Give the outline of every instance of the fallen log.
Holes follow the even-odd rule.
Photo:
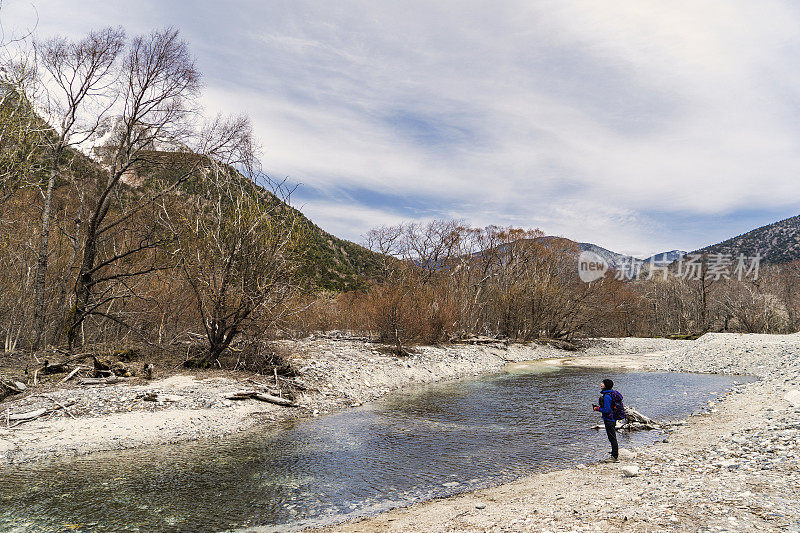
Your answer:
[[[20,421],[25,421],[32,420],[41,416],[47,413],[48,409],[44,408],[22,413],[12,414],[7,415],[7,419],[13,422]]]
[[[66,405],[60,402],[54,398],[50,396],[40,394],[36,397],[41,397],[49,400],[56,404],[59,407],[64,410],[64,411],[69,417],[74,419],[76,417],[66,409],[75,403],[74,400]]]
[[[262,392],[256,391],[239,391],[223,396],[229,400],[238,400],[236,401],[251,399],[255,399],[261,401],[283,406],[295,406],[295,404],[290,400]]]
[[[454,339],[453,338],[453,342],[457,343],[477,345],[488,344],[492,344],[497,343],[502,341],[498,339],[486,336],[474,336],[467,336]]]
[[[45,415],[50,414],[61,409],[71,416],[73,416],[65,409],[75,404],[75,402],[73,401],[63,404],[49,397],[47,397],[55,402],[58,406],[48,409],[49,408],[44,408],[22,413],[11,414],[7,412],[6,419],[8,427],[14,427],[20,424],[37,419]],[[12,425],[11,422],[15,422]]]
[[[167,402],[177,402],[181,401],[185,397],[178,395],[174,395],[164,394],[157,392],[150,391],[143,394],[144,395],[137,396],[145,401],[162,403]]]
[[[69,371],[69,366],[65,364],[61,363],[50,363],[49,360],[45,360],[45,363],[43,367],[39,369],[42,375],[50,375],[54,374],[65,373]]]
[[[626,415],[626,422],[631,423],[638,423],[646,425],[655,426],[659,426],[660,424],[640,413],[631,407],[625,407]]]
[[[269,394],[263,393],[255,393],[253,396],[254,399],[261,401],[283,406],[294,406],[294,403],[290,400]]]
[[[544,338],[540,338],[535,340],[534,342],[541,345],[550,346],[559,349],[567,351],[576,351],[580,348],[575,344],[573,342],[561,339]]]

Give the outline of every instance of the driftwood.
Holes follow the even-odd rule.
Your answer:
[[[255,391],[239,391],[234,393],[223,396],[227,399],[232,400],[240,400],[255,399],[261,401],[283,406],[296,406],[291,400],[263,392]]]
[[[58,410],[63,409],[68,415],[73,416],[65,409],[75,404],[74,400],[64,405],[52,398],[44,396],[58,405],[52,408],[43,408],[27,412],[11,414],[7,411],[6,416],[6,422],[8,427],[14,427],[20,424],[37,419],[41,417],[52,413]]]
[[[576,351],[580,348],[575,344],[573,342],[562,339],[543,338],[534,340],[537,344],[549,346],[559,349],[567,351]]]
[[[25,421],[32,420],[41,416],[47,413],[48,409],[44,408],[22,413],[12,414],[7,415],[7,419],[13,422],[20,421]]]
[[[633,408],[630,407],[625,409],[626,413],[626,422],[631,423],[638,423],[646,425],[655,426],[660,426],[660,424],[640,413]]]
[[[73,378],[79,371],[83,370],[83,367],[79,366],[78,366],[70,372],[67,376],[60,381],[60,383],[63,383]]]
[[[305,391],[309,388],[301,381],[295,377],[289,377],[278,375],[276,379],[276,383],[273,385],[264,383],[249,377],[246,381],[264,389],[271,394],[281,396],[280,389],[281,383],[291,389],[295,389],[301,391]],[[271,389],[271,387],[276,387],[278,388]]]
[[[177,402],[183,399],[183,396],[177,395],[162,394],[158,392],[150,391],[138,396],[137,396],[145,401],[156,402]]]
[[[66,414],[71,418],[75,419],[75,416],[66,409],[76,402],[73,401],[67,405],[63,404],[54,398],[50,396],[40,394],[35,396],[44,398],[49,400],[56,404],[59,408],[63,409]]]
[[[265,393],[257,393],[253,395],[253,398],[260,401],[272,403],[277,405],[286,406],[294,406],[294,404],[291,400]]]
[[[640,413],[631,407],[625,407],[626,417],[625,421],[618,420],[616,425],[617,430],[628,431],[651,430],[663,428],[663,425]],[[591,428],[594,429],[599,430],[605,428],[604,424],[597,424]]]
[[[95,356],[95,354],[91,352],[84,353],[78,354],[68,357],[61,362],[61,364],[68,364],[86,359]],[[65,354],[68,352],[58,350]]]

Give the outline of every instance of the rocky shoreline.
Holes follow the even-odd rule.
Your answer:
[[[712,334],[645,356],[603,356],[577,364],[618,364],[661,370],[755,375],[761,380],[735,388],[675,429],[663,444],[628,451],[622,463],[586,465],[527,477],[508,484],[388,512],[374,517],[330,527],[326,531],[364,532],[369,531],[544,531],[721,531],[800,531],[800,335],[779,335]]]
[[[186,373],[152,381],[139,380],[111,385],[80,385],[71,381],[44,393],[31,392],[18,399],[8,399],[0,405],[0,463],[18,463],[72,457],[96,452],[150,445],[220,437],[258,425],[270,427],[288,420],[317,416],[373,400],[394,390],[421,384],[461,378],[498,371],[507,363],[548,358],[605,354],[623,355],[674,347],[683,342],[660,339],[597,339],[580,352],[568,352],[545,345],[531,344],[453,345],[415,348],[411,355],[400,357],[388,354],[378,345],[340,335],[326,335],[285,342],[283,347],[300,373],[292,381],[304,389],[294,398],[298,407],[282,407],[253,400],[232,401],[225,398],[238,391],[256,388],[268,390],[275,385],[269,376],[245,376],[233,372],[205,378]],[[5,423],[4,415],[39,411],[48,408],[48,415],[15,427]]]
[[[298,407],[288,408],[254,401],[236,402],[224,399],[232,392],[256,386],[269,387],[270,378],[229,375],[201,378],[183,374],[156,381],[91,387],[73,385],[2,404],[15,412],[60,402],[71,406],[15,428],[0,428],[0,462],[16,463],[68,457],[101,451],[222,436],[257,425],[276,426],[283,421],[319,415],[367,402],[399,388],[498,371],[509,363],[552,358],[554,363],[622,367],[642,369],[754,375],[762,379],[739,387],[671,431],[668,442],[630,451],[622,463],[588,465],[531,476],[508,484],[430,502],[327,528],[331,531],[661,531],[734,531],[738,530],[800,531],[800,335],[709,334],[695,341],[670,341],[662,339],[597,339],[576,354],[541,345],[505,345],[422,347],[406,358],[385,354],[378,346],[354,339],[322,337],[286,342],[305,390],[296,399]],[[147,394],[163,401],[145,402]]]

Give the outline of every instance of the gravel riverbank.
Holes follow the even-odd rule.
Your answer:
[[[14,414],[61,403],[70,407],[17,427],[0,429],[0,462],[28,462],[159,443],[220,437],[258,424],[277,427],[282,421],[318,415],[369,401],[398,388],[498,371],[508,363],[551,358],[554,363],[753,375],[762,379],[736,388],[671,432],[667,442],[632,451],[622,463],[586,465],[527,477],[508,484],[421,504],[333,527],[327,531],[605,531],[750,531],[800,531],[800,336],[709,334],[695,341],[671,341],[660,339],[597,339],[579,352],[567,352],[546,346],[509,345],[421,347],[410,357],[387,356],[378,346],[357,340],[325,337],[286,342],[286,348],[300,372],[296,379],[306,390],[296,398],[298,407],[287,408],[250,400],[237,403],[223,397],[238,390],[271,386],[269,378],[230,373],[205,378],[185,373],[149,382],[142,381],[98,387],[73,384],[38,395],[32,394],[0,405],[0,416],[6,408]],[[145,401],[154,394],[165,401]],[[597,445],[607,445],[599,436]]]
[[[631,354],[677,346],[679,342],[660,339],[598,339],[581,352],[568,352],[543,345],[457,345],[417,348],[412,355],[404,357],[388,356],[378,345],[334,335],[285,342],[283,347],[300,373],[294,380],[305,389],[296,399],[297,407],[282,407],[254,400],[232,401],[223,397],[244,389],[275,388],[270,377],[226,373],[204,378],[187,373],[152,381],[137,380],[119,384],[96,386],[79,385],[71,381],[60,387],[43,392],[30,391],[20,398],[0,403],[0,462],[15,463],[82,455],[94,452],[223,436],[255,425],[274,426],[283,421],[323,414],[375,399],[393,390],[418,384],[461,378],[500,370],[506,363],[557,357],[603,354]],[[53,408],[60,405],[69,407],[15,427],[5,424],[4,416]]]
[[[596,464],[531,476],[505,485],[391,511],[375,517],[331,527],[325,531],[359,532],[374,531],[636,531],[800,531],[800,335],[711,334],[640,357],[620,350],[614,358],[606,354],[591,361],[595,364],[617,363],[650,369],[755,375],[761,380],[735,388],[682,425],[673,429],[666,443],[633,451],[619,464]]]

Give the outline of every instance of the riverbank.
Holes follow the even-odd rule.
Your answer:
[[[151,381],[140,380],[110,385],[80,385],[71,381],[44,391],[31,391],[17,399],[8,399],[0,405],[0,462],[17,463],[69,457],[148,445],[221,437],[259,425],[270,427],[289,420],[317,416],[373,400],[394,390],[415,385],[474,376],[497,371],[510,362],[602,354],[623,356],[679,347],[681,342],[662,339],[596,339],[579,352],[571,352],[536,344],[455,345],[417,348],[410,356],[398,357],[373,344],[336,335],[284,342],[283,348],[299,375],[292,381],[304,389],[295,397],[296,407],[282,407],[253,400],[234,401],[224,398],[237,391],[276,388],[270,377],[231,372],[197,373],[186,372]],[[60,407],[48,415],[15,427],[5,423],[5,415],[31,412]]]
[[[636,450],[621,463],[586,465],[527,477],[508,484],[396,510],[369,518],[324,529],[329,532],[408,531],[666,531],[800,531],[800,362],[800,336],[712,334],[642,356],[621,353],[576,361],[561,359],[562,364],[609,366],[615,364],[661,370],[745,374],[760,377],[759,381],[738,387],[698,415],[688,418],[686,425],[673,428],[667,442]],[[628,477],[623,469],[638,468],[636,475]],[[599,436],[598,446],[608,444]]]

